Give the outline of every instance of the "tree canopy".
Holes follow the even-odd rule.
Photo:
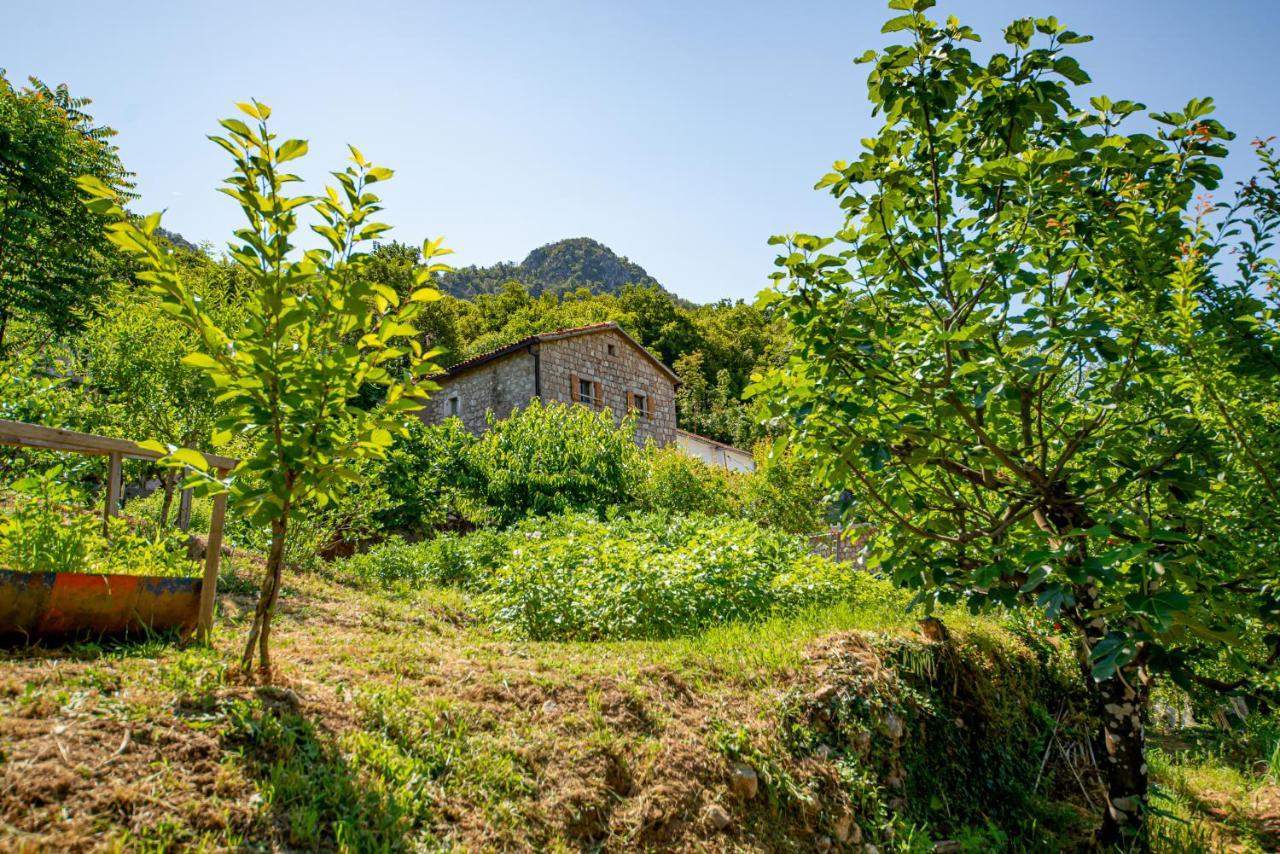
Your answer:
[[[26,87],[16,88],[0,69],[0,348],[11,317],[18,312],[34,313],[56,327],[71,324],[90,307],[90,299],[103,293],[109,285],[115,254],[104,237],[101,218],[84,207],[75,180],[82,175],[92,175],[127,198],[133,185],[111,140],[116,131],[96,123],[86,111],[90,99],[73,97],[65,86],[51,88],[34,77]]]
[[[1094,690],[1099,726],[1095,747],[1109,785],[1105,841],[1141,831],[1148,791],[1142,736],[1153,671],[1230,690],[1275,689],[1277,594],[1274,556],[1229,534],[1263,496],[1274,493],[1277,382],[1274,299],[1222,273],[1201,218],[1215,207],[1195,196],[1218,185],[1228,132],[1212,117],[1211,99],[1192,100],[1182,111],[1151,113],[1154,132],[1131,128],[1144,105],[1100,96],[1078,106],[1072,90],[1090,79],[1068,50],[1086,40],[1052,18],[1015,20],[1003,32],[1004,47],[976,56],[977,33],[953,17],[940,23],[925,16],[931,0],[893,0],[885,30],[906,41],[866,53],[869,99],[884,123],[852,161],[841,162],[817,184],[836,197],[847,218],[836,234],[779,236],[778,286],[761,300],[787,317],[795,340],[790,359],[755,386],[835,488],[853,493],[855,513],[876,523],[875,561],[925,602],[966,602],[974,609],[1031,604],[1079,629],[1082,667]],[[1275,211],[1221,232],[1221,239],[1250,228],[1255,250],[1269,243]],[[1213,404],[1212,395],[1239,387],[1250,402],[1244,411]],[[1255,539],[1275,541],[1276,523],[1253,515]],[[1256,184],[1243,191],[1244,204],[1259,205],[1266,190]]]

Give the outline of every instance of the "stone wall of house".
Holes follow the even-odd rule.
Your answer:
[[[580,402],[598,409],[610,409],[617,418],[621,418],[636,395],[644,395],[645,405],[637,420],[636,438],[640,443],[652,438],[658,445],[666,445],[675,439],[676,427],[675,384],[671,377],[641,353],[617,330],[603,331],[546,341],[540,343],[542,399],[546,401]],[[593,393],[590,399],[578,400],[574,390],[579,379],[591,382]]]
[[[521,350],[463,372],[454,377],[439,378],[435,381],[443,388],[430,397],[420,415],[426,424],[439,424],[455,412],[451,401],[456,400],[456,411],[466,429],[477,435],[486,429],[486,414],[492,410],[498,419],[506,418],[516,409],[525,405],[535,396],[534,356],[527,350]]]

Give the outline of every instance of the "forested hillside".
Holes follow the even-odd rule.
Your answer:
[[[521,263],[503,262],[487,267],[469,266],[452,271],[441,277],[439,284],[444,292],[461,297],[473,297],[480,294],[500,292],[508,282],[520,282],[531,294],[558,293],[584,287],[598,293],[616,293],[627,284],[661,287],[641,266],[613,252],[610,248],[591,238],[581,237],[561,240],[533,249]]]

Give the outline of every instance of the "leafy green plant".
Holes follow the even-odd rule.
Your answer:
[[[813,462],[798,453],[785,442],[777,442],[770,445],[763,443],[756,448],[757,469],[741,481],[740,497],[744,514],[761,525],[795,533],[814,534],[828,529],[827,516],[829,512],[828,489],[817,475]]]
[[[718,467],[713,467],[675,447],[647,448],[643,457],[644,475],[637,487],[637,504],[648,510],[696,513],[707,515],[730,515],[740,512],[742,508],[738,496],[744,476]]]
[[[392,540],[341,564],[339,573],[387,585],[427,582],[458,586],[472,594],[472,603],[498,628],[516,636],[538,640],[580,640],[662,638],[693,634],[720,623],[760,620],[842,600],[881,599],[883,582],[809,553],[803,538],[761,529],[749,521],[666,514],[636,514],[602,522],[592,514],[571,514],[528,519],[503,532],[483,531],[462,537],[442,537],[415,545]]]
[[[927,603],[963,602],[975,609],[1032,603],[1075,628],[1098,719],[1094,745],[1108,788],[1101,842],[1142,844],[1148,787],[1143,729],[1154,671],[1228,691],[1271,691],[1280,639],[1271,547],[1233,539],[1275,543],[1274,514],[1251,532],[1217,520],[1274,503],[1275,419],[1266,408],[1278,398],[1274,309],[1218,275],[1196,228],[1195,193],[1216,186],[1230,133],[1211,117],[1211,100],[1192,100],[1182,111],[1152,114],[1155,132],[1123,130],[1142,104],[1099,96],[1077,107],[1071,89],[1090,80],[1068,49],[1087,40],[1050,18],[1016,20],[1003,31],[1008,49],[975,56],[976,33],[953,17],[940,24],[925,15],[933,0],[893,0],[884,32],[900,34],[905,42],[866,52],[869,98],[885,123],[851,162],[841,162],[817,184],[837,197],[847,220],[833,236],[780,235],[777,286],[761,298],[790,322],[796,344],[785,367],[761,377],[756,390],[833,488],[853,494],[857,515],[876,524],[874,560]],[[1248,434],[1206,398],[1219,376],[1231,376],[1247,395]],[[1253,264],[1275,268],[1256,253],[1274,237],[1277,218],[1259,214]],[[1198,365],[1191,356],[1199,324],[1213,343]],[[1215,361],[1218,346],[1241,357]]]
[[[65,85],[52,88],[34,77],[27,87],[17,88],[0,71],[0,346],[3,350],[8,323],[16,312],[32,313],[54,327],[67,327],[80,321],[82,309],[90,297],[105,290],[115,260],[103,236],[100,216],[81,205],[75,182],[78,176],[90,174],[122,194],[129,194],[133,185],[110,139],[116,131],[96,124],[85,111],[91,101],[72,96]]]
[[[126,519],[112,517],[104,533],[100,516],[83,510],[84,493],[67,480],[63,467],[55,465],[20,478],[9,485],[7,499],[12,502],[12,509],[0,515],[0,568],[36,573],[53,572],[189,577],[200,574],[200,565],[187,559],[182,538],[172,533],[133,527]]]
[[[500,523],[508,524],[532,515],[548,515],[568,510],[591,511],[602,516],[609,508],[623,505],[631,499],[639,473],[639,450],[634,440],[634,428],[629,418],[617,424],[609,412],[595,412],[586,407],[554,403],[544,404],[537,399],[505,420],[493,420],[475,448],[476,467],[483,485],[485,500]]]
[[[142,266],[139,279],[152,287],[166,311],[193,332],[201,348],[185,358],[218,389],[215,445],[237,436],[251,446],[228,481],[206,474],[203,456],[171,448],[171,460],[200,470],[189,482],[207,491],[229,488],[250,521],[272,531],[263,585],[241,662],[247,671],[256,645],[262,671],[270,678],[269,640],[272,616],[280,588],[291,514],[296,504],[324,508],[341,492],[344,481],[359,479],[353,465],[362,459],[383,457],[432,387],[424,378],[436,369],[413,324],[423,302],[439,298],[438,291],[425,285],[446,266],[430,262],[445,252],[435,240],[422,247],[428,263],[418,274],[420,287],[403,300],[392,288],[371,282],[362,274],[368,255],[362,249],[390,227],[373,219],[381,207],[371,185],[391,177],[392,170],[372,165],[353,145],[350,164],[322,196],[288,195],[288,185],[301,180],[284,166],[307,153],[307,142],[291,138],[278,144],[268,125],[271,109],[255,101],[239,107],[255,126],[233,117],[220,122],[227,135],[212,137],[234,159],[235,171],[223,191],[239,203],[246,219],[228,253],[249,282],[241,322],[223,326],[186,279],[168,242],[157,239],[159,213],[139,221],[125,214],[114,191],[98,179],[82,179],[91,210],[110,218],[109,238]],[[292,241],[301,209],[316,214],[321,247],[298,254]],[[373,411],[352,406],[366,385],[384,386],[382,401]],[[406,373],[394,376],[385,365],[398,360]]]
[[[87,565],[91,542],[95,536],[101,536],[98,521],[88,515],[67,510],[68,506],[81,499],[71,485],[62,480],[63,468],[54,466],[19,479],[10,484],[9,489],[13,496],[14,506],[11,512],[0,518],[0,564],[9,569],[32,572],[81,572]]]
[[[440,425],[428,426],[418,422],[410,423],[407,433],[397,438],[386,459],[371,465],[370,478],[378,481],[386,493],[385,498],[374,510],[376,524],[383,530],[422,535],[438,527],[450,525],[464,525],[487,515],[483,505],[483,476],[476,461],[476,439],[455,419],[449,419]]]

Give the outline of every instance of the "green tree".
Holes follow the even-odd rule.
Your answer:
[[[785,366],[762,377],[754,389],[793,431],[798,449],[814,458],[832,491],[851,491],[859,515],[875,523],[874,560],[927,604],[963,602],[975,609],[1033,603],[1079,630],[1082,671],[1091,688],[1098,725],[1094,745],[1108,793],[1100,839],[1111,845],[1129,834],[1143,847],[1148,788],[1144,728],[1154,671],[1204,680],[1206,659],[1239,672],[1237,687],[1274,685],[1263,656],[1278,612],[1274,571],[1227,548],[1200,515],[1237,490],[1215,460],[1244,450],[1227,429],[1207,431],[1188,382],[1172,317],[1181,277],[1192,281],[1198,304],[1185,307],[1191,317],[1223,327],[1208,311],[1235,293],[1194,258],[1195,230],[1185,219],[1198,187],[1215,187],[1227,132],[1209,117],[1211,101],[1192,101],[1182,112],[1153,114],[1156,134],[1120,130],[1143,105],[1096,96],[1085,109],[1073,103],[1070,87],[1090,79],[1065,49],[1086,40],[1050,19],[1016,20],[1003,32],[1006,47],[980,60],[968,47],[979,37],[952,17],[942,25],[925,17],[932,0],[893,0],[884,32],[908,35],[907,43],[867,52],[869,97],[885,124],[856,157],[822,178],[847,214],[835,236],[782,236],[777,288],[762,298],[790,321],[795,347]],[[1264,386],[1275,401],[1274,371]]]
[[[110,140],[116,131],[96,124],[84,110],[91,101],[71,96],[65,85],[52,89],[34,77],[27,88],[16,88],[0,69],[0,349],[11,317],[18,312],[32,313],[58,329],[75,323],[78,311],[87,310],[91,298],[107,290],[114,256],[103,234],[101,218],[82,204],[75,180],[82,175],[94,176],[125,198],[133,186]]]
[[[124,284],[115,286],[106,297],[95,301],[95,311],[80,334],[70,343],[78,376],[83,377],[83,390],[94,398],[95,427],[113,435],[141,435],[175,446],[208,449],[215,419],[214,389],[182,359],[200,344],[188,326],[164,311],[161,299],[148,291]],[[202,297],[202,307],[223,327],[234,324],[241,307],[231,290],[229,264],[218,264],[199,252],[175,248],[174,255],[182,279]],[[164,476],[164,499],[159,520],[162,525],[167,521],[178,473],[172,468]]]
[[[215,444],[236,435],[251,440],[253,449],[232,472],[228,486],[254,525],[270,526],[271,544],[259,600],[241,663],[248,670],[257,645],[264,674],[270,678],[269,639],[272,615],[278,597],[291,511],[298,504],[311,501],[321,510],[339,494],[344,481],[357,478],[354,465],[363,459],[384,457],[396,432],[402,432],[432,386],[419,380],[436,369],[412,322],[426,302],[440,298],[437,290],[422,287],[402,299],[392,288],[371,282],[364,272],[369,254],[361,250],[389,227],[371,218],[382,208],[370,185],[391,177],[391,169],[373,166],[352,146],[351,163],[320,196],[288,195],[287,185],[301,179],[283,170],[286,163],[306,154],[307,142],[291,138],[277,145],[267,125],[271,109],[256,102],[238,105],[256,126],[235,118],[220,121],[227,135],[211,137],[234,158],[236,168],[223,191],[240,203],[248,225],[238,230],[228,255],[250,279],[242,323],[223,328],[186,281],[168,244],[155,238],[159,214],[138,222],[124,215],[112,189],[94,178],[82,180],[94,211],[111,217],[110,239],[141,263],[140,280],[152,286],[168,311],[196,334],[201,348],[185,360],[204,373],[218,390]],[[291,241],[302,209],[310,210],[320,222],[311,229],[323,239],[322,247],[299,254]],[[366,382],[387,386],[381,405],[370,411],[351,405]],[[431,240],[424,247],[423,281],[445,268],[431,259],[448,251]],[[173,460],[203,468],[203,457],[176,449]],[[409,362],[404,376],[393,376],[384,365],[405,356]],[[206,479],[205,488],[221,488],[216,479]]]

